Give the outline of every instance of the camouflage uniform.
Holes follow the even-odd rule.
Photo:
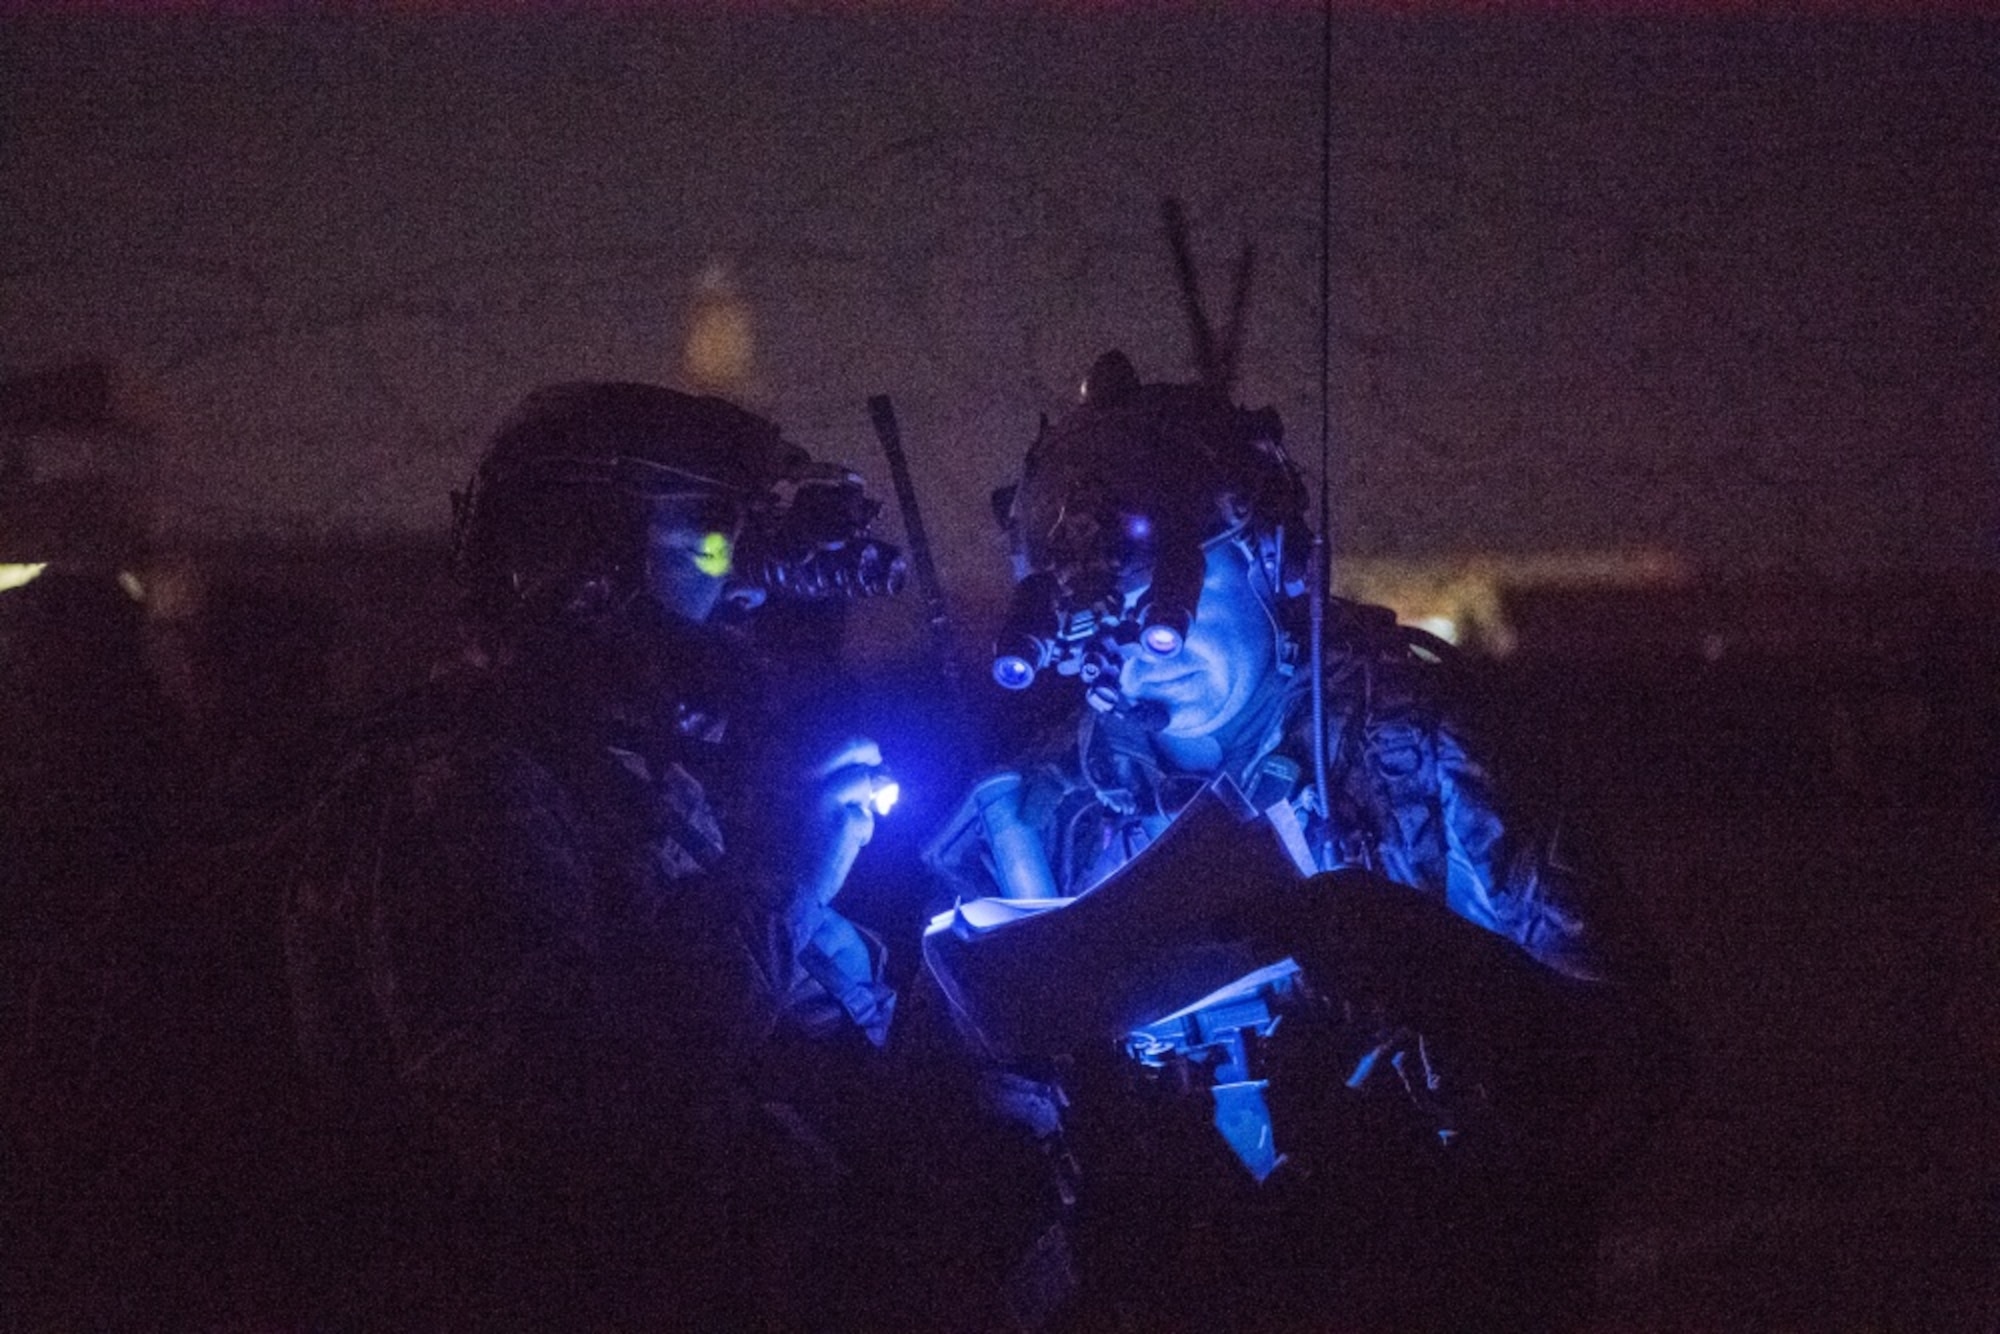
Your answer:
[[[1453,713],[1446,684],[1452,669],[1416,658],[1385,610],[1335,602],[1329,606],[1328,745],[1335,865],[1364,867],[1434,898],[1468,921],[1506,938],[1558,973],[1584,980],[1602,979],[1614,965],[1588,916],[1598,886],[1561,843],[1561,829],[1520,828],[1504,818],[1500,794],[1463,717]],[[1146,730],[1121,715],[1086,711],[1076,731],[1025,765],[1022,813],[1048,850],[1059,893],[1070,896],[1099,881],[1149,844],[1209,776],[1177,774],[1164,767]],[[1312,843],[1322,821],[1312,802],[1311,706],[1302,670],[1271,693],[1266,729],[1226,765],[1231,776],[1259,810],[1282,798],[1292,800]],[[992,891],[972,848],[945,843],[941,863],[963,897]]]
[[[1380,967],[1425,975],[1414,989],[1450,1000],[1401,1012],[1381,994],[1340,994],[1340,977],[1315,977],[1321,926],[1307,913],[1253,926],[1306,966],[1259,1061],[1285,1163],[1260,1187],[1223,1150],[1208,1098],[1187,1096],[1188,1069],[1146,1072],[1109,1051],[997,1074],[994,1087],[1037,1107],[1053,1155],[1079,1164],[1069,1227],[1084,1259],[1083,1326],[1350,1329],[1556,1324],[1587,1276],[1595,1208],[1606,1170],[1651,1113],[1641,1069],[1657,973],[1602,920],[1609,876],[1587,863],[1559,822],[1509,807],[1469,726],[1451,667],[1418,652],[1385,611],[1334,601],[1328,605],[1327,714],[1331,839],[1313,787],[1312,708],[1304,670],[1272,682],[1224,769],[1259,810],[1288,800],[1313,847],[1331,847],[1334,866],[1357,868],[1418,893],[1380,901],[1414,931]],[[1021,764],[1020,816],[1045,851],[1059,895],[1086,892],[1153,842],[1211,776],[1173,771],[1144,729],[1118,713],[1085,712],[1078,726]],[[997,892],[997,867],[975,818],[936,841],[932,863],[960,900]]]
[[[284,930],[301,1045],[328,1130],[329,1178],[343,1184],[328,1234],[371,1251],[333,1264],[329,1285],[364,1297],[357,1324],[423,1326],[735,1325],[766,1314],[799,1250],[784,1233],[833,1174],[765,1054],[773,1044],[809,1040],[821,1060],[864,1060],[884,1039],[894,996],[881,979],[881,946],[834,912],[786,911],[752,835],[711,789],[722,767],[714,747],[691,735],[651,744],[522,708],[523,692],[485,678],[428,693],[357,746],[300,829]]]

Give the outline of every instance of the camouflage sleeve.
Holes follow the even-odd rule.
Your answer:
[[[569,1193],[605,1159],[644,1160],[632,1123],[621,1124],[611,1092],[621,1084],[608,1047],[590,877],[580,836],[567,819],[552,780],[524,757],[487,756],[413,787],[409,823],[385,850],[383,879],[361,932],[362,965],[388,1035],[397,1081],[414,1098],[425,1121],[440,1128],[453,1156],[474,1181],[516,1189],[528,1182]]]
[[[690,1029],[713,1034],[719,1050],[746,1054],[765,1042],[779,1026],[792,1019],[808,1030],[817,1025],[801,1013],[811,1002],[801,997],[808,975],[804,961],[814,953],[813,942],[835,915],[821,906],[771,901],[784,887],[771,888],[765,875],[715,879],[687,899],[675,919],[696,984],[680,1005]],[[880,971],[870,959],[855,981],[864,984],[880,981]]]
[[[1456,914],[1517,943],[1535,959],[1564,975],[1584,981],[1606,981],[1607,965],[1589,909],[1602,895],[1605,872],[1588,869],[1573,855],[1559,816],[1546,824],[1524,813],[1504,812],[1503,798],[1489,770],[1458,728],[1449,722],[1438,725],[1433,737],[1439,807],[1445,847],[1446,901]]]
[[[702,873],[676,882],[665,924],[695,983],[675,999],[681,1025],[711,1035],[719,1051],[735,1052],[751,1065],[753,1055],[780,1027],[828,1036],[840,1028],[826,1012],[845,1013],[866,1030],[873,1022],[887,1023],[887,1010],[878,1015],[863,999],[889,996],[882,953],[868,949],[841,915],[802,885],[798,873],[796,813],[773,808],[731,830],[729,855],[716,858]]]
[[[1464,722],[1433,709],[1413,721],[1425,738],[1407,790],[1407,820],[1391,820],[1387,831],[1417,885],[1441,894],[1452,915],[1518,947],[1540,968],[1514,968],[1504,958],[1426,948],[1439,993],[1460,1060],[1470,1056],[1512,1129],[1512,1141],[1550,1181],[1606,1181],[1674,1102],[1681,1064],[1681,1040],[1663,964],[1626,915],[1617,874],[1567,828],[1563,814],[1508,789]]]

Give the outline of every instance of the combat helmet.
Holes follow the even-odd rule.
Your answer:
[[[1179,210],[1168,204],[1168,230],[1181,266],[1194,336],[1197,377],[1189,382],[1144,382],[1124,352],[1101,354],[1084,380],[1081,401],[1051,424],[1046,418],[1027,454],[1019,481],[994,493],[994,512],[1010,536],[1016,583],[1013,605],[995,648],[994,679],[1007,689],[1025,689],[1047,667],[1091,682],[1110,665],[1113,646],[1138,640],[1155,652],[1175,653],[1192,625],[1209,545],[1240,541],[1262,571],[1274,601],[1295,600],[1308,589],[1308,488],[1284,447],[1283,423],[1274,408],[1243,408],[1232,396],[1248,252],[1240,271],[1232,325],[1219,340],[1210,329],[1194,292]]]
[[[728,575],[739,600],[753,604],[769,594],[817,599],[896,591],[903,579],[903,561],[894,547],[867,535],[880,503],[867,497],[857,474],[839,464],[817,463],[772,422],[725,400],[634,382],[577,381],[547,386],[530,393],[496,433],[466,490],[454,496],[454,566],[475,617],[491,622],[592,624],[630,608],[644,589],[648,525],[667,512],[712,536],[702,555],[709,572]]]

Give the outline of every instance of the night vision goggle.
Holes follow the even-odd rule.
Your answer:
[[[896,594],[907,583],[908,563],[898,547],[867,532],[882,503],[867,497],[859,475],[837,464],[806,464],[777,484],[770,504],[753,507],[736,551],[735,572],[740,580],[773,596],[804,601],[824,601]]]
[[[1117,674],[1118,648],[1135,642],[1160,657],[1170,657],[1180,652],[1192,623],[1192,610],[1139,594],[1135,605],[1112,611],[1102,604],[1065,610],[1055,576],[1040,572],[1017,584],[1009,615],[995,643],[992,675],[997,684],[1009,690],[1025,690],[1045,671],[1052,669],[1061,676],[1076,676],[1088,685]]]
[[[898,546],[869,535],[868,529],[882,505],[866,495],[861,476],[838,464],[808,462],[794,466],[766,492],[754,493],[690,470],[627,455],[610,457],[540,456],[478,477],[469,493],[454,497],[460,548],[486,492],[532,481],[539,486],[581,485],[607,487],[665,507],[681,501],[690,505],[689,524],[702,533],[692,559],[702,574],[729,578],[738,589],[796,601],[829,601],[897,594],[907,581],[907,563]]]
[[[1144,515],[1123,515],[1117,527],[1119,551],[1098,569],[1100,585],[1108,567],[1111,587],[1087,603],[1069,593],[1077,584],[1051,569],[1031,573],[1016,585],[1009,613],[996,640],[992,668],[994,681],[1007,690],[1025,690],[1046,670],[1081,679],[1095,707],[1114,708],[1121,649],[1134,644],[1156,657],[1169,658],[1180,653],[1192,628],[1206,570],[1206,552],[1210,546],[1236,539],[1244,529],[1240,523],[1205,541],[1154,542],[1153,521]]]

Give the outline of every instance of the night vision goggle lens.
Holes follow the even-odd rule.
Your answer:
[[[1026,659],[1017,655],[1005,655],[996,659],[992,668],[994,680],[1003,688],[1011,690],[1022,690],[1032,684],[1036,674],[1036,668]]]
[[[1184,641],[1180,632],[1170,625],[1154,624],[1145,628],[1141,635],[1141,642],[1148,651],[1158,656],[1167,657],[1175,655],[1182,649]]]
[[[694,552],[694,563],[701,573],[718,578],[728,575],[733,567],[733,543],[727,534],[711,530],[703,536]]]

